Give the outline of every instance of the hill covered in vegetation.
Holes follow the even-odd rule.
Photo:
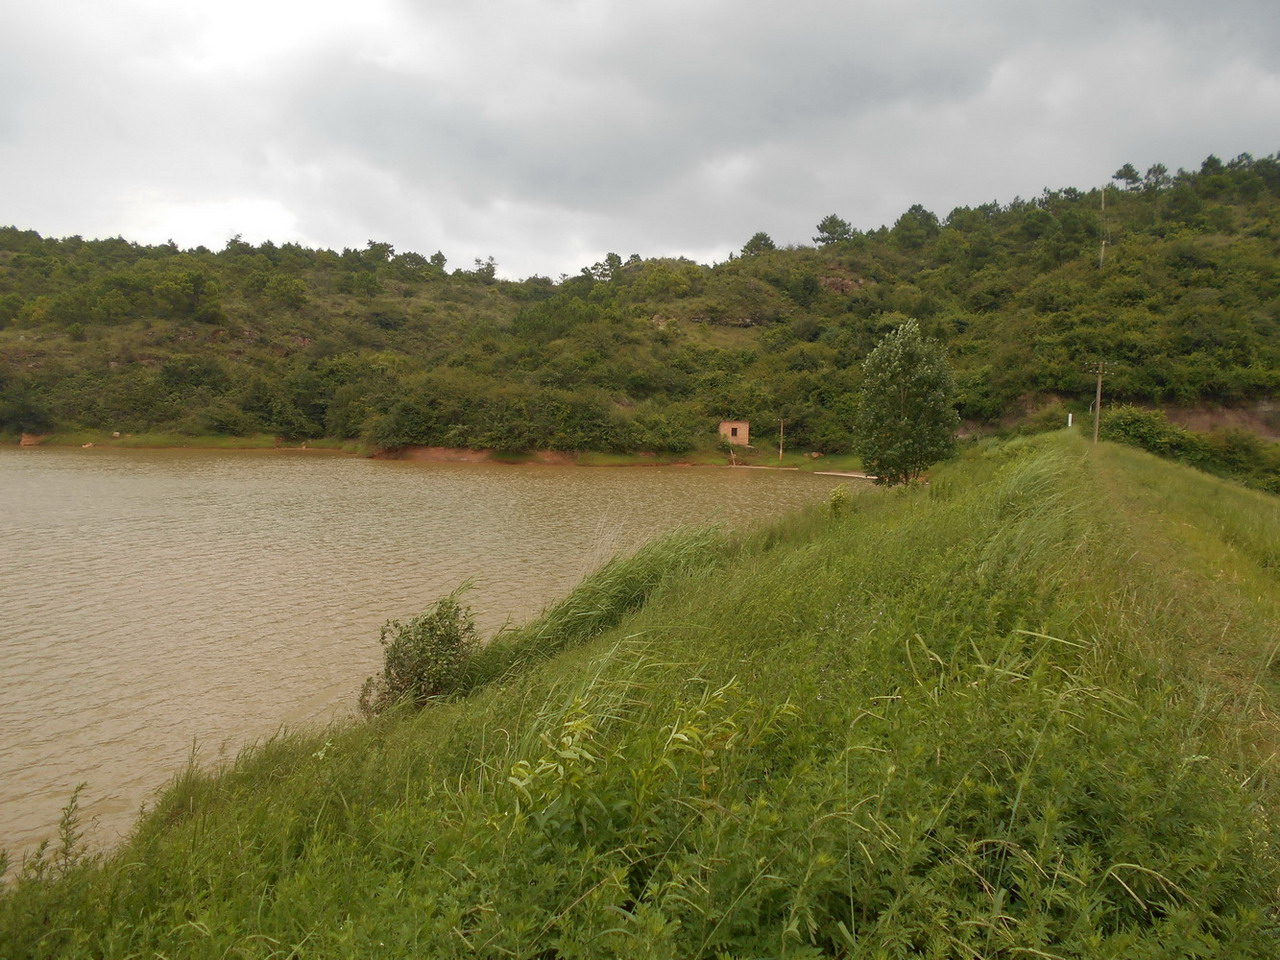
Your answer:
[[[501,635],[470,662],[464,695],[314,736],[284,737],[251,751],[220,775],[187,772],[159,802],[124,848],[101,862],[78,854],[69,817],[65,845],[26,867],[25,879],[0,895],[0,957],[849,957],[1260,958],[1277,956],[1276,636],[1280,515],[1276,500],[1121,446],[1090,447],[1065,431],[1030,439],[972,444],[925,487],[869,492],[746,535],[688,534],[608,565],[535,623]]]
[[[1104,190],[1047,190],[1037,198],[955,209],[943,217],[914,205],[892,225],[861,233],[833,213],[819,221],[812,245],[781,248],[760,232],[727,262],[707,266],[682,259],[609,256],[572,277],[499,280],[492,260],[449,271],[446,256],[398,252],[383,242],[337,252],[232,239],[219,252],[107,240],[53,239],[13,227],[0,229],[0,433],[92,430],[355,439],[377,447],[426,444],[487,448],[681,451],[712,442],[720,418],[786,425],[793,443],[808,450],[846,451],[860,362],[881,335],[909,315],[946,344],[960,385],[962,417],[985,423],[1059,401],[1083,410],[1092,396],[1091,364],[1108,361],[1108,398],[1144,404],[1240,404],[1275,398],[1280,372],[1280,159],[1242,157],[1171,174],[1157,163],[1143,176],[1127,164]]]

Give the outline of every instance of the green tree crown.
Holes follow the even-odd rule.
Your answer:
[[[760,231],[753,235],[743,247],[741,252],[743,256],[751,256],[776,249],[776,245],[772,239],[767,233]]]
[[[822,219],[817,226],[818,233],[813,239],[815,243],[824,246],[847,241],[853,236],[853,230],[849,223],[833,213]]]
[[[955,386],[941,344],[923,337],[915,320],[907,320],[881,340],[863,362],[864,378],[854,413],[855,449],[863,460],[864,468],[875,475],[879,484],[898,484],[915,481],[928,466],[950,455],[954,448],[954,432],[959,422],[955,407]]]
[[[1126,189],[1131,190],[1137,189],[1141,184],[1141,178],[1137,170],[1132,163],[1126,163],[1112,175],[1112,179],[1123,183]]]
[[[937,236],[940,231],[940,225],[936,215],[919,204],[914,204],[898,218],[890,233],[897,243],[908,249],[917,249],[929,240]]]

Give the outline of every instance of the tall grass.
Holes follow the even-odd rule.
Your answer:
[[[1191,472],[1058,435],[973,447],[923,488],[860,497],[847,512],[814,511],[741,540],[694,533],[603,570],[558,607],[494,645],[465,698],[310,737],[287,737],[257,747],[220,775],[185,773],[116,856],[20,883],[0,898],[0,956],[341,957],[1276,957],[1274,785],[1266,760],[1274,682],[1264,636],[1280,591],[1245,528],[1279,523],[1272,500],[1209,509]],[[1232,670],[1213,669],[1218,650],[1234,657]]]
[[[568,597],[553,605],[528,624],[501,632],[471,657],[462,686],[465,690],[517,674],[561,651],[593,639],[620,622],[625,615],[643,605],[660,586],[702,573],[728,554],[731,545],[726,534],[715,527],[706,529],[677,531],[643,547],[631,555],[615,557],[586,577]]]

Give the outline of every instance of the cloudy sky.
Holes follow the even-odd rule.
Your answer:
[[[114,236],[220,249],[231,235],[341,249],[374,239],[426,254],[442,249],[454,267],[491,254],[505,277],[574,273],[610,251],[721,260],[759,229],[780,243],[810,243],[817,220],[833,211],[865,230],[890,222],[917,201],[943,216],[957,205],[1035,196],[1045,187],[1100,185],[1123,163],[1195,168],[1206,155],[1273,154],[1280,149],[1280,5],[1273,0],[794,0],[784,3],[749,0],[359,0],[224,0],[202,4],[157,0],[9,0],[0,6],[0,221],[52,235]]]

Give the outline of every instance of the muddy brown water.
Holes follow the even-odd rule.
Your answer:
[[[143,805],[195,754],[206,763],[232,758],[243,745],[281,729],[322,723],[351,712],[361,681],[379,667],[378,627],[388,618],[411,616],[467,579],[475,581],[468,597],[484,632],[534,615],[611,555],[679,525],[758,520],[825,497],[842,480],[791,472],[670,467],[596,468],[376,461],[311,453],[92,449],[0,448],[0,847],[16,857],[55,832],[60,809],[80,782],[88,840],[99,848],[122,837]]]

